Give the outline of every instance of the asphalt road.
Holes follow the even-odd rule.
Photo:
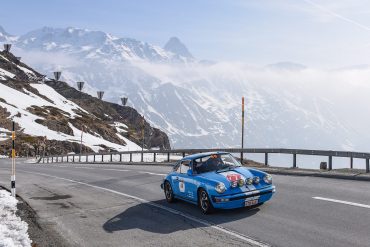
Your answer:
[[[43,221],[54,227],[69,241],[71,246],[266,246],[322,246],[370,246],[370,182],[308,177],[283,176],[279,175],[272,176],[278,191],[272,200],[259,208],[228,211],[219,211],[211,215],[202,215],[197,207],[183,202],[167,204],[160,186],[164,174],[169,171],[171,167],[128,165],[66,164],[25,164],[17,164],[17,191],[35,210]],[[0,184],[9,187],[10,181],[10,159],[0,159]]]

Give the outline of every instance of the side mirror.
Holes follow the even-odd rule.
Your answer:
[[[193,174],[192,170],[189,169],[187,172],[188,177],[189,176],[192,176]]]

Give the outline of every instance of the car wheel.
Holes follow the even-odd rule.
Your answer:
[[[173,192],[171,184],[167,181],[166,181],[164,185],[164,191],[167,203],[171,203],[175,201]]]
[[[210,200],[208,195],[206,191],[204,189],[200,189],[199,191],[198,198],[198,203],[201,210],[203,214],[209,214],[213,212],[213,207]]]

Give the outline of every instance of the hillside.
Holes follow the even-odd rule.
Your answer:
[[[130,107],[106,102],[86,94],[82,93],[71,87],[67,83],[46,78],[45,83],[41,83],[43,76],[32,68],[21,62],[11,53],[3,51],[0,55],[0,140],[1,150],[5,149],[9,151],[10,147],[9,135],[11,128],[11,120],[15,121],[18,134],[17,143],[18,154],[25,155],[28,149],[30,155],[44,150],[49,153],[55,154],[69,152],[80,152],[81,131],[83,128],[83,152],[89,152],[137,150],[141,149],[142,141],[142,127],[144,122],[145,129],[144,148],[170,149],[170,145],[167,135],[158,129],[151,127],[149,123],[141,117],[137,111]]]

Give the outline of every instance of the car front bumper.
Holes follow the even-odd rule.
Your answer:
[[[212,200],[212,204],[214,208],[225,209],[231,209],[245,207],[246,205],[246,201],[253,200],[258,200],[258,201],[257,205],[265,202],[271,199],[272,195],[274,194],[276,190],[275,186],[271,185],[262,189],[246,192],[230,195],[224,195],[211,196]]]

